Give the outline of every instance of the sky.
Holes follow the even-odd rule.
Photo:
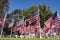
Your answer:
[[[39,5],[46,4],[48,6],[50,6],[50,8],[54,14],[55,11],[58,11],[59,16],[60,14],[60,0],[9,0],[9,7],[10,7],[8,12],[10,13],[15,9],[25,9],[31,6],[37,4],[35,5]]]

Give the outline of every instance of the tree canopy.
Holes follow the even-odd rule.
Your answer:
[[[32,16],[33,13],[35,12],[39,9],[40,16],[40,20],[41,26],[43,26],[45,21],[50,17],[52,16],[52,11],[51,11],[49,6],[47,6],[44,4],[40,5],[36,6],[38,5],[33,5],[30,7],[24,10],[23,9],[23,13],[19,15],[21,16],[25,16],[26,20],[27,19]]]

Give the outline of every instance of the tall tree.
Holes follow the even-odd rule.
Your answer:
[[[8,11],[9,7],[9,0],[0,0],[0,17],[4,17],[5,13]]]

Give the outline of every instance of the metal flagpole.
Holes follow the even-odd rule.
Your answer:
[[[24,15],[22,19],[23,19],[22,31],[21,35],[23,33],[23,29],[25,21],[24,20]]]
[[[39,24],[39,28],[42,28],[41,27],[40,24],[40,16],[39,18],[39,22],[38,20]],[[41,29],[40,29],[40,38],[42,38],[41,31]],[[39,14],[39,8],[38,10],[38,16]]]
[[[2,37],[4,25],[5,23],[3,25],[1,31],[1,37]],[[4,20],[2,21],[6,22],[5,21],[7,14],[7,12],[4,17]]]
[[[13,30],[12,26],[11,28],[10,39],[12,36],[12,28]],[[14,19],[12,19],[12,24],[14,24]]]

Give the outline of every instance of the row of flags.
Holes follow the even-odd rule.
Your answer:
[[[58,16],[57,17],[57,12],[55,12],[52,17],[51,17],[46,21],[45,21],[43,30],[42,31],[43,34],[50,32],[51,34],[55,32],[58,33],[60,32],[60,20]]]
[[[26,20],[24,20],[24,16],[20,21],[19,20],[16,26],[13,31],[14,32],[18,32],[23,34],[27,34],[32,33],[40,34],[40,27],[39,16],[39,12],[38,11],[34,13],[33,14],[30,18],[29,18]],[[26,22],[27,21],[28,22],[28,26],[25,25],[27,25]],[[33,24],[33,25],[32,26],[32,24]]]
[[[38,11],[34,13],[33,14],[30,18],[29,18],[26,20],[24,20],[24,16],[20,21],[19,20],[16,26],[14,28],[13,32],[19,31],[17,32],[22,33],[33,33],[40,34],[40,24],[39,11]],[[42,31],[43,34],[47,33],[49,31],[51,32],[49,33],[60,32],[60,20],[57,15],[57,12],[55,12],[52,17],[51,17],[46,21],[45,21],[43,30]],[[12,28],[14,24],[14,21],[13,18],[11,23],[9,23],[8,28]],[[0,19],[0,25],[4,25],[5,21],[1,18]],[[29,24],[28,25],[27,27],[26,24],[27,26],[26,22],[27,20]],[[54,25],[54,26],[53,27],[53,25]]]

